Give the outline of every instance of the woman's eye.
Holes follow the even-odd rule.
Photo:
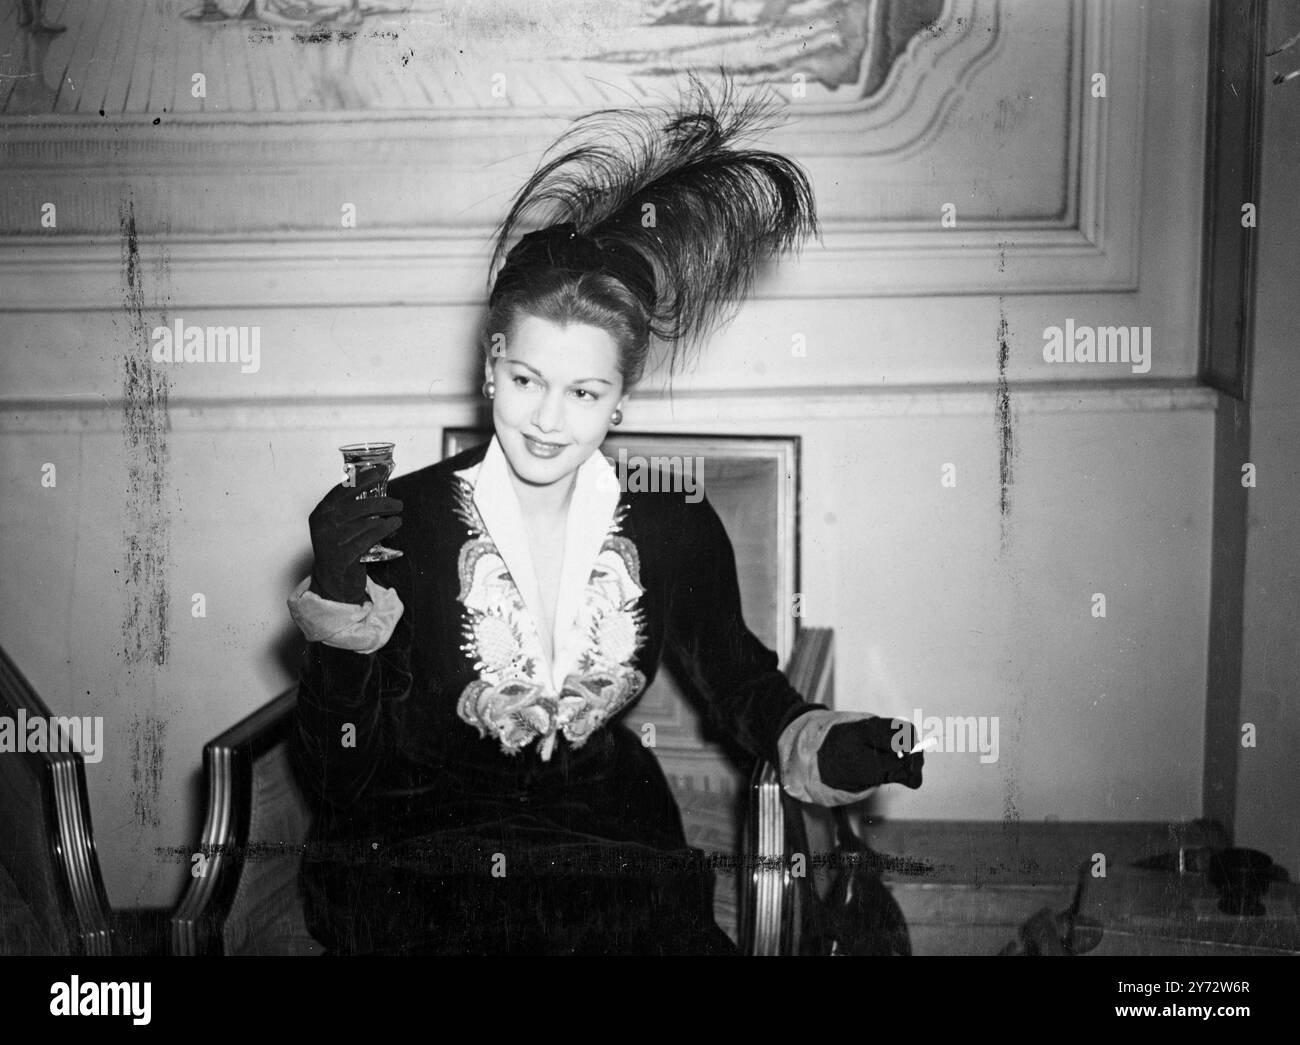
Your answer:
[[[515,375],[513,380],[516,385],[520,387],[524,387],[531,383],[531,378],[526,375]]]
[[[581,399],[585,397],[584,401],[593,401],[597,398],[595,394],[585,389],[575,389],[575,394]]]

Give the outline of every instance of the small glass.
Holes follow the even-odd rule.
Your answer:
[[[344,460],[345,470],[343,482],[344,486],[356,486],[358,469],[368,466],[379,466],[385,468],[385,478],[370,491],[359,494],[358,498],[381,498],[387,496],[387,480],[394,466],[393,452],[395,444],[391,442],[370,442],[345,445],[339,448]],[[386,562],[402,556],[404,552],[376,543],[358,561],[362,563]]]

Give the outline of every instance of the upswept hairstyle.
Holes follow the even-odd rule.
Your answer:
[[[642,375],[652,339],[663,346],[670,376],[737,312],[763,262],[796,250],[818,230],[813,191],[800,165],[776,153],[740,147],[738,143],[771,128],[777,104],[767,98],[736,99],[734,85],[725,77],[716,96],[693,74],[684,97],[675,108],[606,109],[578,118],[549,148],[497,229],[489,276],[489,310],[484,330],[486,349],[494,332],[505,332],[520,312],[562,323],[582,322],[606,329],[617,342],[625,388]],[[524,225],[537,226],[507,251],[507,245]]]

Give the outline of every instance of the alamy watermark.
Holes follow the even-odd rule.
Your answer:
[[[914,709],[911,719],[913,745],[909,750],[910,754],[918,751],[948,753],[979,752],[981,764],[997,763],[999,755],[999,719],[995,716],[924,716],[921,709]],[[901,754],[908,741],[907,732],[899,727],[891,742],[894,750]]]
[[[612,473],[620,492],[683,493],[686,503],[698,503],[703,497],[704,460],[702,456],[660,455],[629,455],[626,449],[618,449],[617,460],[606,455],[605,459],[612,469]]]
[[[19,709],[16,718],[0,715],[0,754],[34,752],[78,752],[90,763],[99,763],[103,756],[103,717],[77,716],[28,716],[25,709]]]
[[[155,363],[223,363],[240,364],[241,373],[256,373],[260,368],[260,326],[210,326],[188,325],[178,316],[172,326],[158,326],[151,331],[152,358]]]
[[[57,981],[51,985],[50,1014],[57,1016],[131,1016],[133,1025],[148,1025],[151,1020],[151,982],[117,982],[81,981],[79,976],[74,974],[69,981]]]
[[[1064,363],[1129,363],[1133,373],[1143,374],[1150,371],[1152,358],[1152,328],[1148,326],[1107,326],[1101,327],[1077,326],[1072,318],[1067,318],[1064,327],[1050,326],[1044,329],[1043,358],[1045,362]]]

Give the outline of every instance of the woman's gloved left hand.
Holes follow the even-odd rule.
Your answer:
[[[847,792],[857,792],[888,783],[900,783],[913,790],[922,785],[923,752],[910,753],[916,744],[913,724],[907,720],[876,717],[833,725],[827,732],[817,753],[819,774],[822,783],[828,787]]]

